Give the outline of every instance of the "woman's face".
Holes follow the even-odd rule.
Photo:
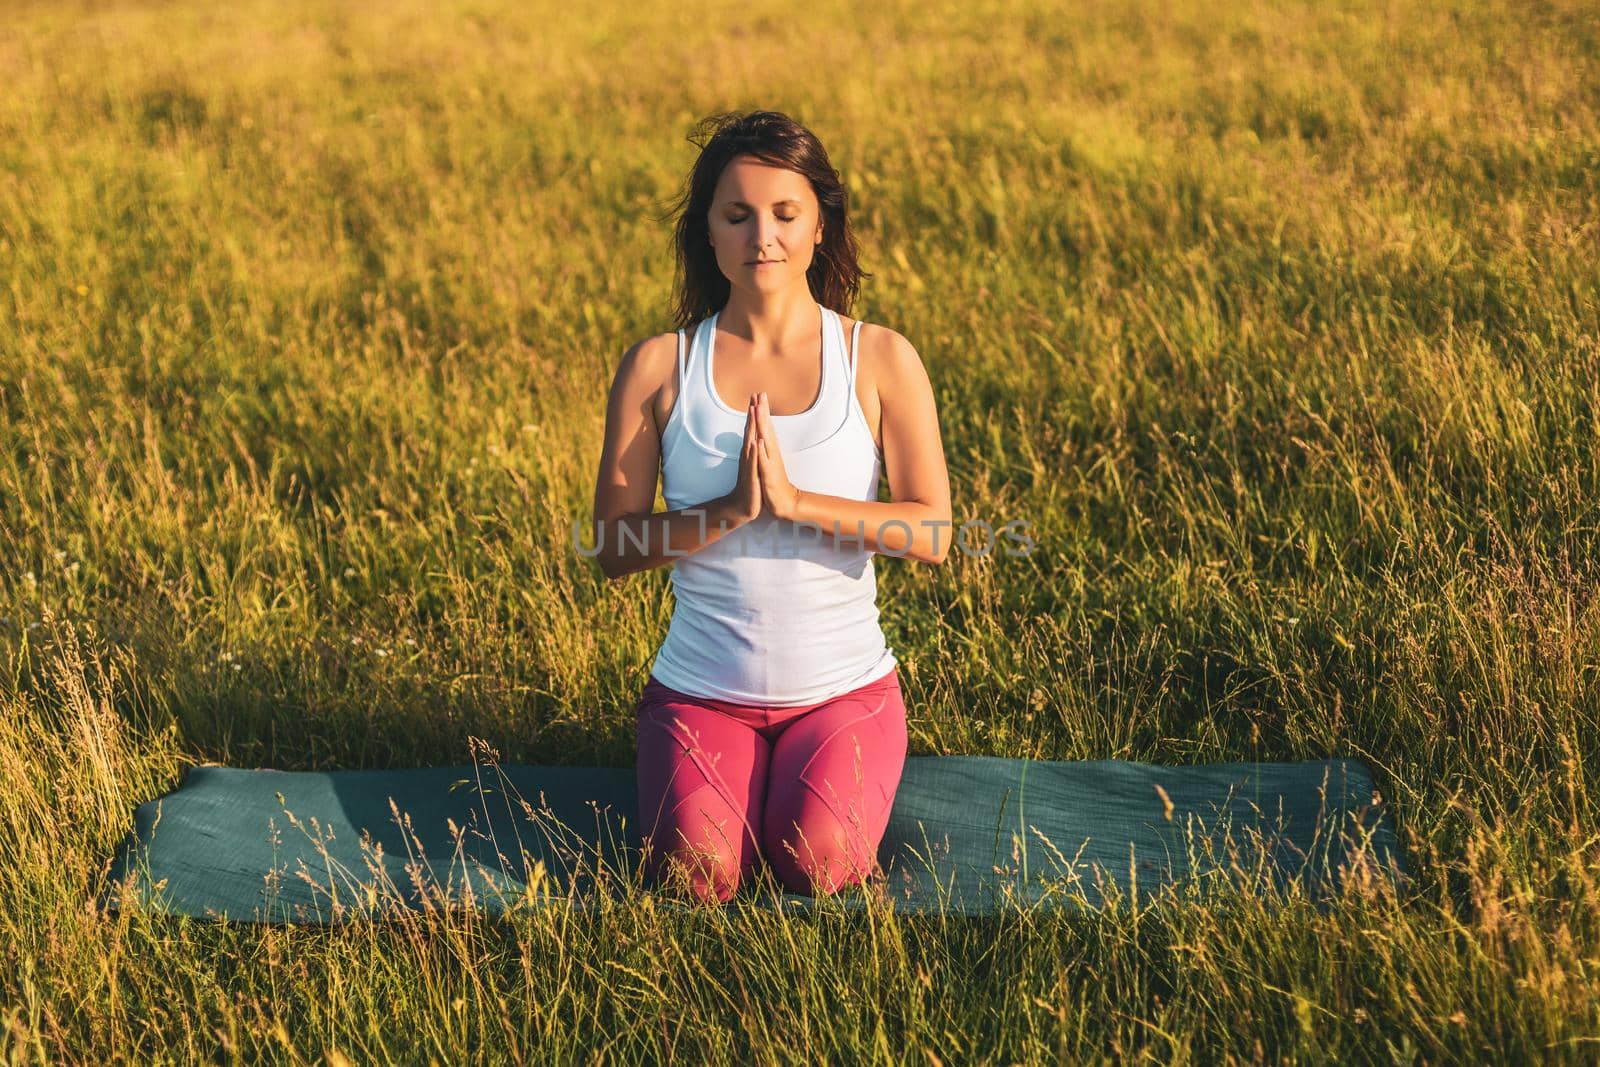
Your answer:
[[[710,238],[720,268],[734,286],[771,293],[794,283],[805,284],[806,273],[822,235],[821,208],[808,180],[795,171],[765,164],[749,156],[738,156],[726,166],[717,183],[708,217]]]

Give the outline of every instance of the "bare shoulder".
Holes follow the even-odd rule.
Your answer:
[[[619,375],[625,366],[630,377],[639,376],[657,386],[671,384],[670,380],[675,374],[677,335],[674,330],[645,337],[633,344],[623,355]],[[663,380],[659,373],[663,371],[674,371]]]
[[[906,384],[927,379],[920,356],[909,340],[892,328],[863,321],[857,339],[859,350],[856,354],[856,396],[876,446],[882,452],[883,397],[903,394]],[[855,325],[854,320],[844,320],[847,338]]]
[[[922,367],[921,357],[912,343],[899,332],[890,327],[863,321],[858,337],[859,351],[856,355],[858,381],[874,390],[889,390]],[[846,320],[845,328],[847,336],[854,326],[854,320]]]
[[[641,401],[647,400],[658,426],[663,425],[676,397],[677,332],[669,331],[641,339],[627,349],[616,369],[614,387]]]

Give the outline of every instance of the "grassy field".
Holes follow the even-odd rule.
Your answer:
[[[284,1062],[1030,1062],[1297,1063],[1594,1062],[1600,1051],[1600,24],[1589,3],[964,3],[611,5],[599,11],[478,1],[422,4],[9,4],[0,54],[0,1040],[9,1062],[263,1058]],[[814,126],[848,181],[869,277],[855,313],[912,339],[936,387],[958,519],[1028,519],[1037,546],[1028,558],[951,556],[939,569],[880,558],[880,606],[911,709],[911,752],[1173,762],[1362,757],[1380,774],[1417,876],[1414,895],[1356,894],[1332,910],[1267,898],[991,920],[552,907],[502,922],[460,917],[340,931],[222,927],[92,909],[89,896],[135,805],[173,787],[186,761],[323,769],[465,762],[474,736],[512,762],[629,765],[633,706],[671,609],[664,568],[611,585],[571,548],[571,523],[588,517],[608,382],[625,348],[671,325],[667,208],[695,156],[686,134],[704,113],[775,106]]]

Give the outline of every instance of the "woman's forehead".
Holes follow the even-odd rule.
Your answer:
[[[809,183],[804,176],[791,169],[778,167],[741,157],[729,163],[718,181],[718,199],[745,206],[778,206],[786,202],[803,204],[810,190]]]

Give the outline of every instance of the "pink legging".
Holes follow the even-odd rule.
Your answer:
[[[876,869],[876,857],[902,773],[907,745],[906,714],[896,668],[868,684],[815,704],[776,708],[754,707],[683,694],[650,677],[637,707],[639,810],[647,874],[660,881],[676,866],[698,899],[727,901],[762,856],[788,890],[814,896],[868,878]]]

